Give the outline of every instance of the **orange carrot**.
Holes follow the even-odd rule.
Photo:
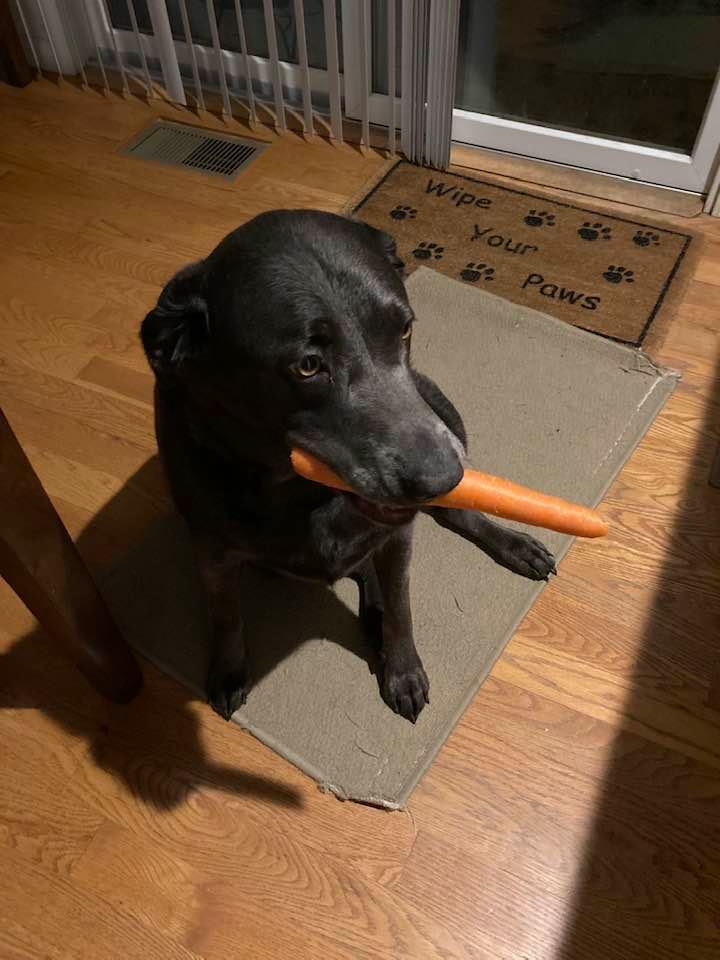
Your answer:
[[[608,531],[608,524],[593,510],[480,471],[466,469],[462,480],[452,491],[427,502],[426,506],[441,506],[451,508],[474,510],[580,537],[592,538],[605,536]],[[352,492],[352,488],[326,465],[307,452],[295,448],[291,455],[293,468],[302,477],[336,489]]]

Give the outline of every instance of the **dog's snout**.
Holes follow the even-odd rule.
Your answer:
[[[402,482],[404,496],[407,500],[418,503],[423,503],[450,491],[459,483],[463,475],[463,465],[455,451],[451,451],[445,457],[434,460],[426,460],[420,463],[403,477]]]

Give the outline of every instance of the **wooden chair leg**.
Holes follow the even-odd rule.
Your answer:
[[[81,671],[100,692],[115,702],[126,702],[133,698],[142,685],[141,673],[134,657],[118,630],[87,568],[11,429],[4,414],[0,410],[0,573],[26,605],[49,635],[62,643]]]

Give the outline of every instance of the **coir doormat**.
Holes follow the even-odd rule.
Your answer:
[[[393,235],[409,273],[421,264],[507,299],[550,314],[582,328],[632,346],[657,347],[674,306],[690,275],[690,252],[699,242],[690,234],[549,199],[496,183],[419,167],[398,160],[345,211]]]
[[[474,547],[422,516],[416,525],[411,584],[416,643],[430,678],[430,702],[414,726],[388,710],[378,692],[375,654],[359,629],[356,585],[343,580],[335,590],[249,571],[242,587],[242,606],[254,684],[247,701],[232,719],[339,796],[392,808],[404,804],[543,586],[507,572]],[[675,378],[635,351],[423,268],[409,279],[408,292],[419,321],[413,349],[416,365],[437,380],[464,415],[470,441],[470,459],[475,466],[578,502],[595,505],[673,390]],[[204,601],[187,534],[178,518],[171,518],[154,529],[110,574],[102,586],[118,624],[135,648],[203,696],[209,644]],[[570,546],[571,537],[535,530],[560,559]]]

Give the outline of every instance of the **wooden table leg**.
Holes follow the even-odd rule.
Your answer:
[[[4,415],[0,410],[0,573],[26,605],[49,635],[62,643],[81,671],[98,690],[115,702],[128,702],[142,686],[141,673],[134,657],[118,630],[87,568],[11,429]]]

